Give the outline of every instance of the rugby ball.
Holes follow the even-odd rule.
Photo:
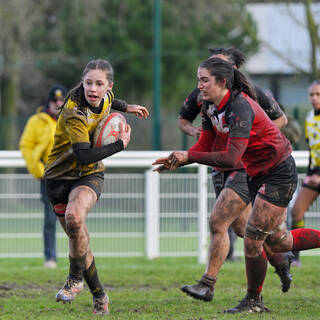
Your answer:
[[[118,140],[120,129],[120,125],[121,121],[126,127],[127,122],[125,118],[122,114],[118,113],[111,113],[109,116],[101,120],[95,130],[93,139],[94,143],[95,146],[99,147],[107,145],[114,142]]]

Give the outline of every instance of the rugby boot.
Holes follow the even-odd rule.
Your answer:
[[[208,302],[212,301],[214,294],[214,290],[210,288],[207,284],[203,283],[200,279],[197,284],[193,285],[185,285],[181,287],[181,290],[187,294],[187,295],[199,300],[202,300]]]
[[[82,280],[77,280],[70,277],[68,277],[63,287],[59,291],[56,296],[56,300],[57,302],[61,301],[65,303],[66,302],[67,302],[71,303],[79,293],[83,290],[84,284]]]
[[[248,299],[247,294],[244,299],[240,301],[240,302],[236,307],[224,310],[224,313],[229,313],[233,314],[243,312],[255,313],[270,312],[270,310],[264,306],[262,298],[262,296],[260,296],[253,298],[249,298]]]
[[[290,273],[290,267],[292,259],[295,256],[291,253],[293,252],[288,252],[284,254],[284,262],[280,264],[275,266],[275,273],[277,273],[279,275],[281,283],[282,292],[286,293],[289,289],[292,281],[292,276]]]
[[[108,303],[109,303],[109,299],[107,294],[104,295],[104,296],[97,298],[98,297],[93,297],[93,306],[94,304],[93,313],[96,315],[105,315],[109,314]]]

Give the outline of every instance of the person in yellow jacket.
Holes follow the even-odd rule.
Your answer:
[[[50,153],[53,144],[58,114],[68,91],[62,85],[55,85],[50,89],[47,102],[45,106],[40,106],[35,114],[29,118],[21,137],[19,146],[26,163],[27,168],[33,177],[40,180],[41,199],[44,204],[44,224],[43,233],[44,245],[45,267],[50,268],[56,268],[56,216],[52,209],[47,196],[44,179],[43,180],[44,171],[44,167]]]

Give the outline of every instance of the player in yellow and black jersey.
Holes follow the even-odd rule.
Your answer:
[[[109,114],[113,98],[113,94],[110,90],[103,99],[98,107],[93,107],[85,101],[81,105],[69,98],[66,103],[60,114],[56,129],[54,145],[48,160],[46,168],[46,178],[53,179],[77,179],[86,175],[104,171],[102,161],[92,162],[81,158],[81,150],[90,150],[94,157],[97,157],[96,152],[91,146],[91,141],[93,133],[101,119]],[[110,153],[115,153],[123,149],[123,142],[119,140],[103,149],[110,149]]]
[[[305,136],[310,150],[309,163],[306,177],[303,182],[302,186],[291,210],[292,220],[292,229],[304,228],[304,215],[309,207],[320,194],[320,80],[314,80],[309,87],[309,100],[313,108],[313,109],[308,112],[305,122]],[[295,256],[292,265],[295,266],[300,266],[301,264],[299,257],[299,252],[294,252]]]
[[[136,105],[128,105],[122,100],[113,100],[113,68],[107,60],[93,60],[88,63],[83,72],[81,83],[69,92],[58,119],[54,140],[54,143],[45,168],[45,177],[48,197],[59,220],[69,239],[69,255],[70,265],[68,278],[63,287],[56,295],[57,301],[72,302],[76,296],[83,288],[83,278],[85,279],[93,296],[93,313],[98,314],[108,314],[108,297],[99,280],[93,255],[89,246],[89,236],[86,223],[86,218],[90,210],[94,206],[102,191],[104,169],[101,160],[126,148],[130,140],[131,127],[120,124],[119,139],[114,143],[100,147],[95,147],[92,142],[94,132],[100,120],[108,115],[111,107],[123,111],[134,113],[138,116],[145,118],[149,115],[147,108]]]

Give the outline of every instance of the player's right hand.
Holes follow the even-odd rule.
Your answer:
[[[128,125],[130,124],[124,125],[121,121],[120,126],[119,139],[121,139],[123,141],[124,149],[126,148],[130,141],[131,137],[131,127]]]
[[[193,132],[193,137],[198,140],[200,136],[201,132],[202,126],[198,126],[200,127],[194,127]]]

